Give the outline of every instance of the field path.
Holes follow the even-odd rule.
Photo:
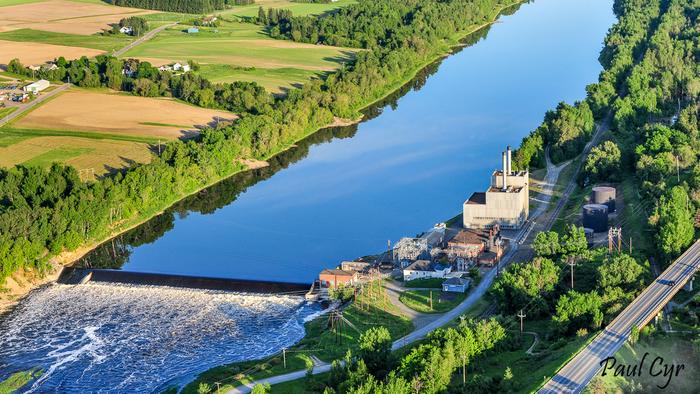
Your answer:
[[[116,51],[112,54],[114,57],[118,57],[122,55],[131,49],[151,39],[156,35],[167,28],[175,25],[179,22],[173,22],[175,23],[170,23],[156,28],[148,32],[136,40],[130,43],[124,47]]]
[[[57,94],[66,90],[72,85],[68,83],[65,83],[50,92],[40,94],[37,98],[30,102],[25,105],[17,107],[18,109],[1,119],[0,120],[0,126],[3,126],[19,116],[24,113],[33,108],[44,101],[56,95]]]

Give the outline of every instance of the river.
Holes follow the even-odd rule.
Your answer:
[[[311,282],[322,268],[382,250],[403,236],[413,236],[459,213],[466,197],[487,185],[491,171],[500,165],[500,153],[506,145],[517,146],[522,138],[539,125],[545,113],[562,101],[571,102],[585,98],[585,86],[595,81],[601,69],[597,59],[606,31],[615,21],[610,0],[538,0],[513,9],[514,14],[501,16],[499,22],[465,40],[469,45],[428,68],[400,92],[367,110],[366,120],[355,126],[322,130],[272,160],[270,167],[239,174],[180,202],[160,216],[102,245],[79,262],[85,266],[119,268],[134,271],[280,281]],[[11,372],[36,365],[51,373],[34,385],[35,392],[152,391],[174,377],[219,363],[273,353],[304,335],[301,320],[312,312],[297,299],[149,288],[100,285],[77,286],[52,285],[34,292],[0,323],[0,380]],[[221,321],[212,328],[224,330],[220,338],[208,335],[211,321]],[[271,328],[255,318],[269,316],[280,321]],[[256,341],[268,343],[264,348],[249,347]],[[136,345],[128,345],[129,337],[142,341]],[[227,332],[227,324],[239,328]]]

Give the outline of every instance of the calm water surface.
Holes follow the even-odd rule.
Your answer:
[[[491,170],[500,165],[500,152],[509,144],[514,146],[542,121],[544,113],[562,101],[572,102],[585,97],[585,85],[596,81],[602,66],[596,61],[608,28],[615,22],[610,0],[539,0],[522,6],[514,15],[502,17],[477,43],[444,60],[425,81],[418,80],[419,87],[382,108],[372,110],[381,114],[348,130],[327,131],[285,157],[271,169],[231,179],[215,193],[219,206],[212,202],[202,210],[207,192],[188,200],[163,217],[108,244],[85,259],[86,264],[116,266],[135,271],[289,281],[312,281],[322,267],[335,266],[338,262],[383,250],[388,241],[416,234],[460,212],[461,205],[471,192],[486,187]],[[242,185],[250,186],[241,193]]]

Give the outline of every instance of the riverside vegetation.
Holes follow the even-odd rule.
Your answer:
[[[95,182],[82,183],[75,169],[56,165],[47,170],[26,165],[0,171],[0,280],[20,269],[44,269],[52,256],[100,241],[156,214],[183,197],[245,168],[240,159],[266,159],[286,148],[296,141],[339,118],[357,118],[360,110],[398,88],[424,66],[448,51],[459,37],[492,20],[509,2],[501,0],[408,1],[382,0],[374,2],[363,2],[349,6],[353,13],[372,12],[374,29],[358,24],[333,34],[355,37],[371,29],[373,38],[352,62],[323,80],[314,80],[275,99],[254,83],[213,84],[195,75],[173,76],[166,72],[160,72],[146,63],[102,57],[93,61],[85,58],[70,62],[59,61],[59,68],[46,74],[49,79],[69,81],[82,86],[106,86],[145,95],[171,95],[199,105],[228,109],[240,113],[241,117],[236,123],[203,130],[194,140],[169,142],[150,164],[138,165]],[[134,77],[124,77],[119,74],[126,62]],[[326,18],[336,18],[335,14],[316,16],[320,26]],[[13,62],[13,72],[27,72],[17,62]]]

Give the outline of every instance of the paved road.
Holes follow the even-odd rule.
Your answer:
[[[33,108],[42,102],[69,88],[72,85],[68,84],[64,84],[51,91],[45,93],[41,93],[37,98],[26,104],[21,105],[17,107],[18,109],[6,116],[0,119],[0,127],[10,122],[17,117]]]
[[[700,268],[700,239],[671,265],[604,329],[584,350],[580,352],[549,381],[543,386],[539,393],[580,393],[601,368],[600,362],[608,357],[613,356],[628,338],[633,326],[640,328],[648,324]]]
[[[160,32],[169,27],[173,26],[177,24],[177,22],[167,24],[156,28],[148,32],[119,50],[113,52],[112,56],[117,57],[121,56],[128,51],[133,48],[151,39]]]

